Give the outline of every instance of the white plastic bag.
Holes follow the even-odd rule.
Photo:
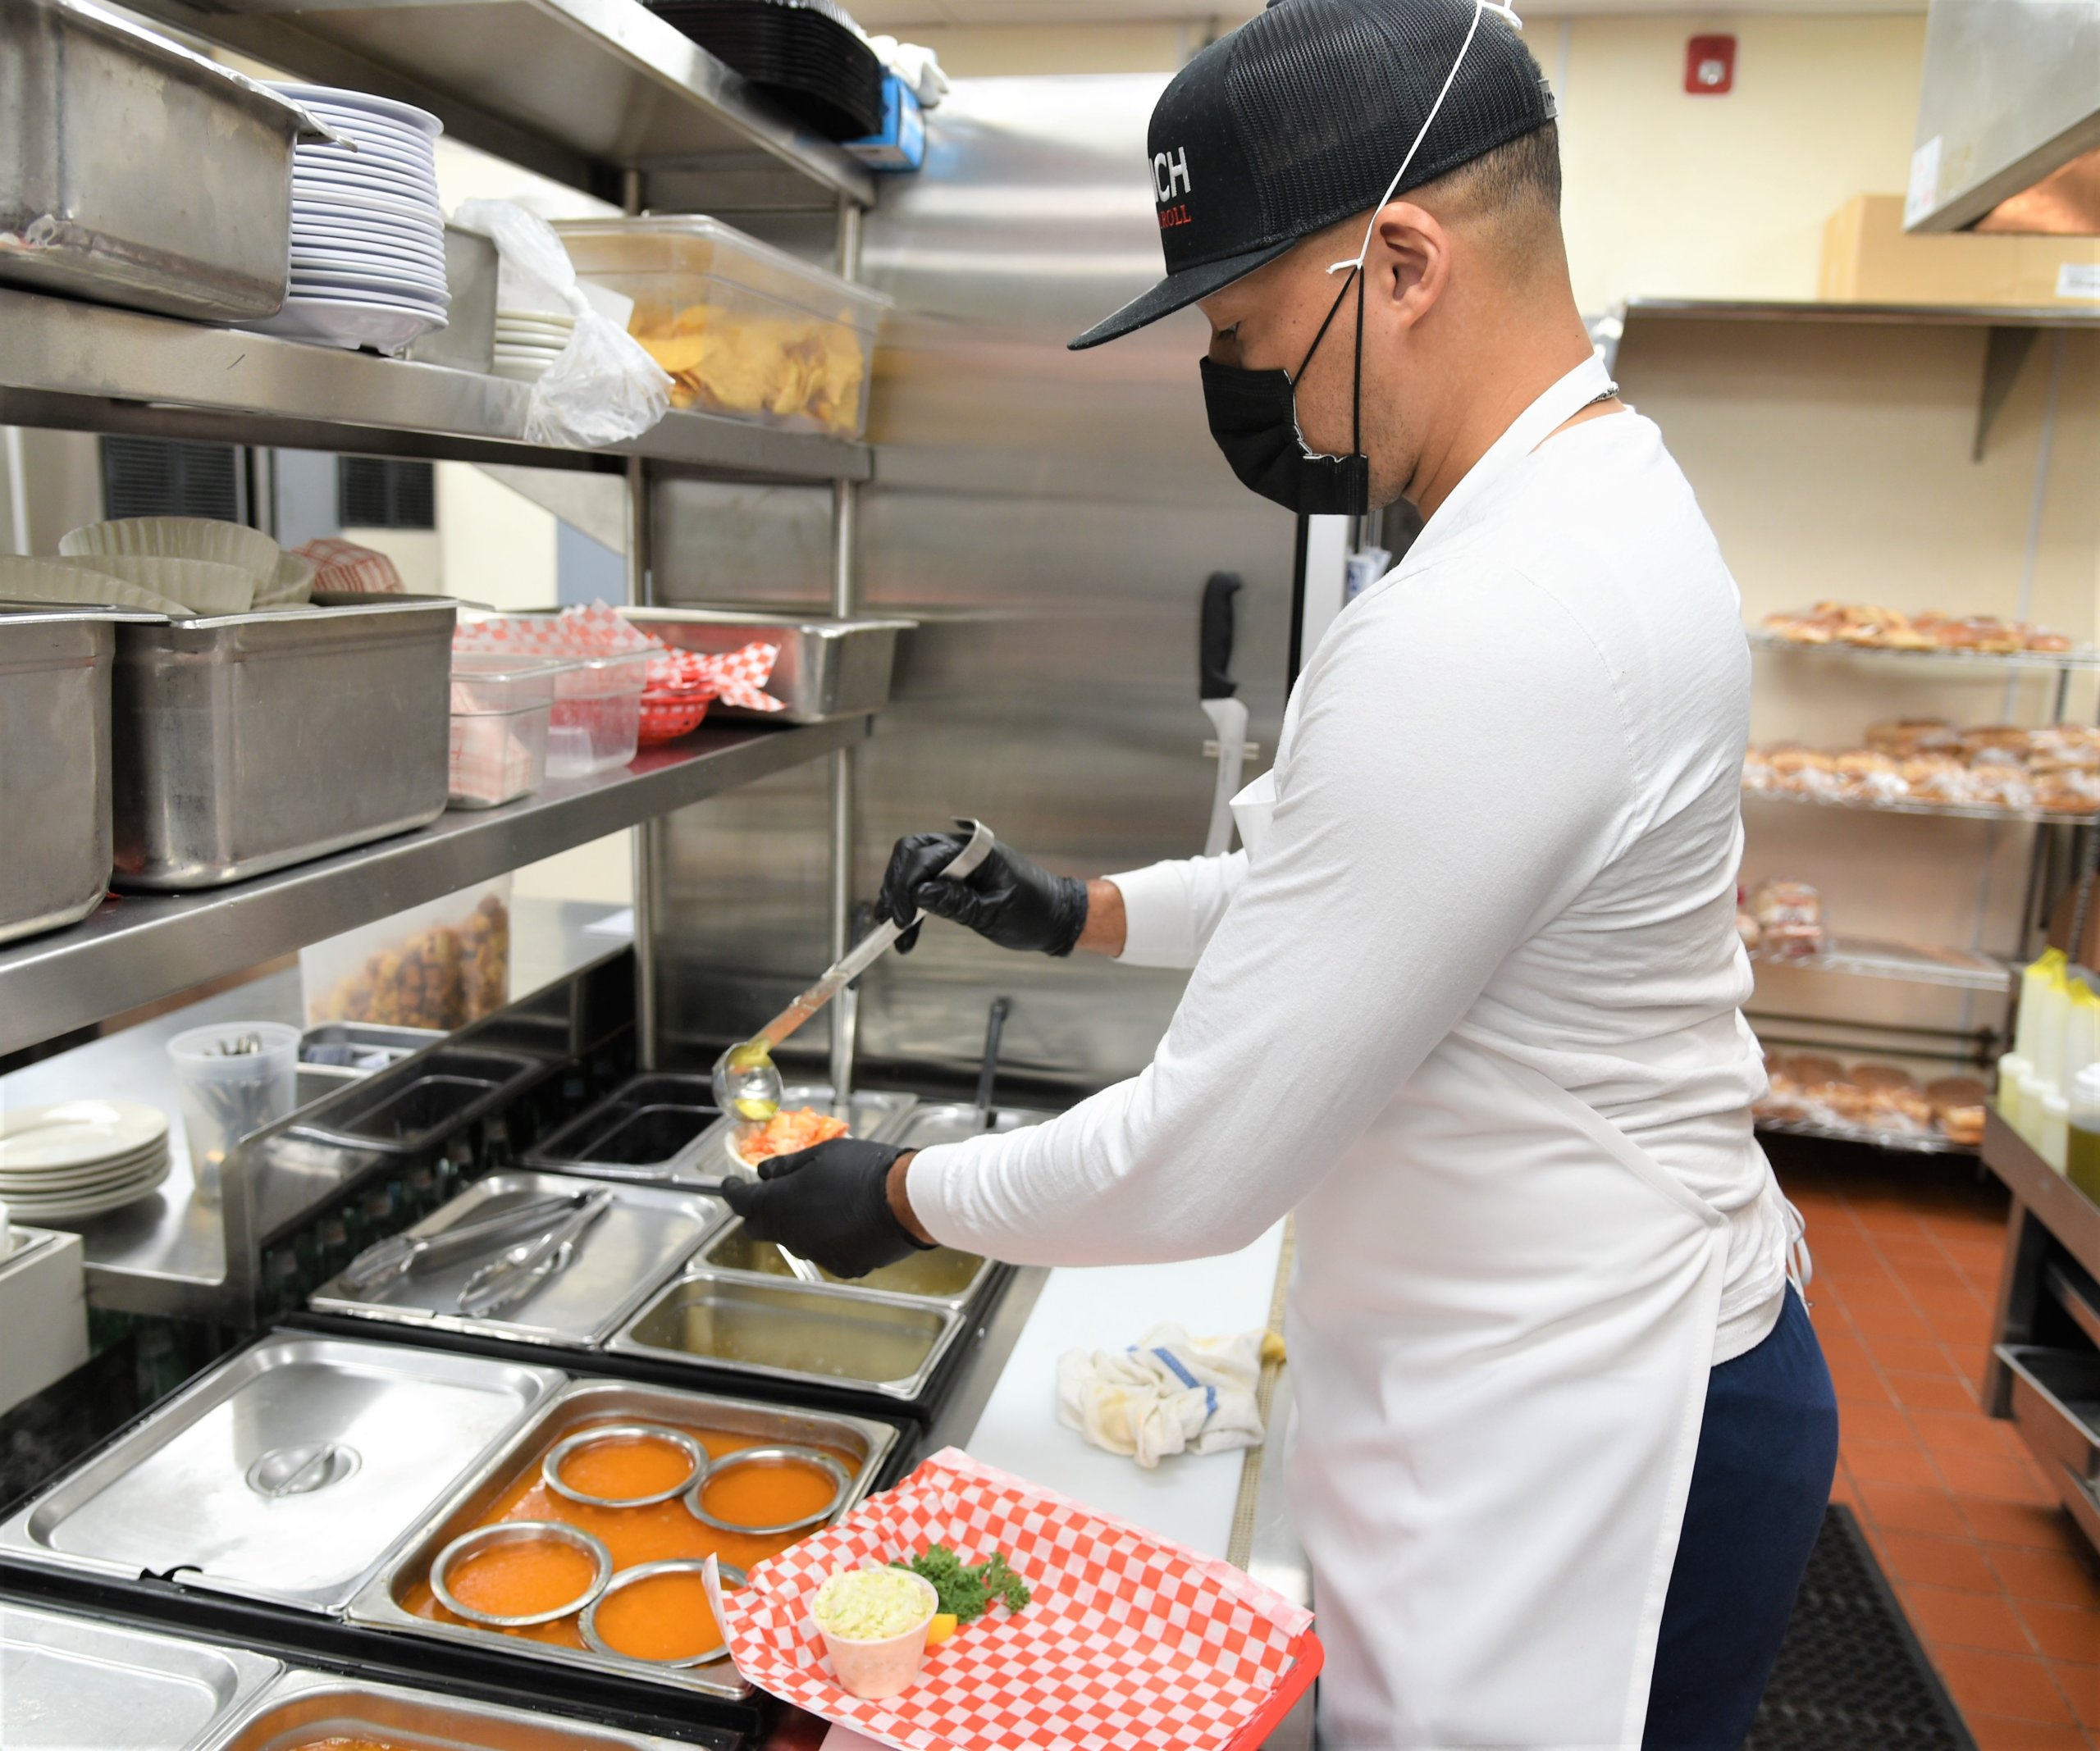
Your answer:
[[[637,342],[596,309],[583,294],[566,251],[549,224],[513,202],[475,198],[461,204],[453,222],[491,238],[504,266],[540,284],[577,318],[571,338],[550,368],[532,385],[523,435],[528,442],[582,448],[602,447],[634,438],[654,426],[667,412],[672,380]]]

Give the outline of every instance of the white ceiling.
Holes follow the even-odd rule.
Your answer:
[[[1069,25],[1141,22],[1238,21],[1262,9],[1256,0],[847,0],[853,16],[870,31],[889,32],[937,25]],[[1927,0],[1724,0],[1719,7],[1703,9],[1693,0],[1518,0],[1518,10],[1526,16],[1642,13],[1675,13],[1724,23],[1728,15],[1781,14],[1924,13]]]

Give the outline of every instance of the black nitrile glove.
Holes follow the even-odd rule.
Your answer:
[[[998,841],[982,864],[957,882],[944,878],[939,873],[969,842],[966,833],[932,833],[906,836],[895,844],[874,913],[877,922],[900,921],[923,911],[962,924],[1002,947],[1019,951],[1037,951],[1060,957],[1071,954],[1085,924],[1088,911],[1087,883],[1048,872]],[[916,943],[920,927],[915,923],[896,944],[898,953],[908,952]]]
[[[903,1149],[847,1137],[765,1160],[758,1166],[759,1182],[729,1179],[721,1194],[754,1238],[773,1243],[840,1277],[856,1278],[928,1247],[906,1230],[890,1208],[887,1195],[888,1172]]]

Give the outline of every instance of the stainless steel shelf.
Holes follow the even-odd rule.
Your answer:
[[[1915,663],[1950,663],[1962,666],[2025,668],[2049,672],[2100,670],[2100,648],[2086,646],[2057,653],[2036,652],[2000,653],[1942,650],[1920,650],[1845,643],[1816,644],[1790,640],[1778,635],[1753,629],[1748,637],[1754,650],[1813,654],[1905,659]]]
[[[396,360],[0,288],[0,422],[284,446],[591,469],[618,469],[628,454],[692,472],[754,479],[862,481],[872,475],[871,452],[864,444],[675,411],[632,443],[605,452],[538,447],[523,438],[528,386],[504,378]]]
[[[650,174],[660,169],[705,171],[714,194],[709,212],[759,206],[828,207],[841,196],[865,207],[874,202],[874,177],[858,160],[778,111],[736,73],[635,0],[134,0],[134,9],[175,29],[243,52],[309,80],[349,85],[416,104],[440,116],[450,133],[469,144],[620,203],[622,171],[642,172],[641,204],[656,206]]]
[[[1812,973],[1883,978],[2004,993],[2011,974],[2007,965],[1990,957],[1960,950],[1865,938],[1831,937],[1822,952],[1802,958],[1752,954],[1754,966],[1799,969]]]
[[[2061,812],[1920,801],[1883,802],[1818,796],[1795,791],[1745,789],[1742,793],[1745,799],[1853,811],[1991,821],[2003,821],[2089,826],[2095,824],[2096,812]]]
[[[859,718],[804,727],[705,730],[669,749],[644,752],[630,768],[587,779],[553,782],[541,794],[495,809],[449,813],[428,828],[224,888],[189,894],[116,896],[80,924],[0,950],[0,1055],[12,1051],[173,993],[847,746],[868,736],[873,719]]]
[[[1984,1165],[1999,1177],[2013,1195],[2088,1271],[2100,1277],[2100,1207],[2058,1173],[1993,1108],[1988,1114],[1982,1154]]]
[[[1959,1142],[1937,1131],[1913,1133],[1893,1133],[1869,1128],[1803,1120],[1782,1120],[1755,1116],[1755,1128],[1758,1132],[1856,1142],[1895,1152],[1924,1155],[1976,1155],[1977,1146]]]
[[[1624,305],[1621,319],[1653,319],[2002,327],[2100,328],[2100,312],[2052,307],[2029,308],[1775,300],[1725,300],[1646,297],[1628,299]]]

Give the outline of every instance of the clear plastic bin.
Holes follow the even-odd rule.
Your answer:
[[[524,657],[505,653],[454,652],[451,668],[450,806],[462,809],[491,808],[539,791],[546,777],[550,725],[559,679],[571,665],[564,660]]]
[[[634,299],[630,331],[674,378],[672,405],[775,426],[856,438],[865,429],[870,364],[878,326],[892,300],[865,287],[851,285],[707,217],[662,216],[634,219],[570,221],[555,225],[580,278]]]
[[[550,778],[582,777],[625,765],[635,758],[638,741],[642,695],[653,651],[646,650],[620,655],[568,659],[565,671],[557,676],[545,775]]]
[[[505,1005],[509,996],[511,877],[505,875],[300,950],[299,958],[306,1026],[352,1020],[450,1032]]]

